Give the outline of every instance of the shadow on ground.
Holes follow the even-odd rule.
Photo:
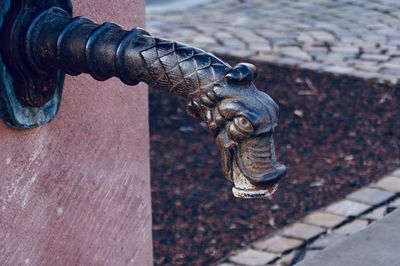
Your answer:
[[[319,208],[380,177],[400,164],[400,88],[376,82],[369,82],[349,77],[338,77],[265,64],[257,63],[259,77],[255,84],[274,98],[281,107],[280,125],[276,133],[277,155],[288,167],[288,176],[283,180],[274,199],[240,200],[232,196],[230,183],[224,179],[219,167],[220,159],[214,140],[200,121],[189,118],[185,113],[184,101],[166,93],[154,90],[150,90],[150,111],[152,183],[154,255],[155,265],[210,265],[227,256],[230,251],[241,247],[303,216],[309,211]],[[228,59],[231,63],[239,60]]]

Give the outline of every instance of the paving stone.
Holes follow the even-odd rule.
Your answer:
[[[355,71],[355,69],[350,67],[334,66],[330,66],[323,68],[323,70],[329,72],[337,74],[349,74]]]
[[[322,228],[317,226],[301,223],[297,222],[292,225],[288,227],[287,227],[280,232],[280,235],[304,240],[309,240],[314,238],[325,232],[325,229]]]
[[[297,248],[303,244],[303,241],[296,239],[289,238],[277,235],[267,239],[258,241],[253,244],[254,248],[258,250],[262,250],[267,251],[273,253],[283,253],[293,249]]]
[[[252,33],[253,34],[249,34],[245,35],[241,34],[238,36],[245,42],[251,44],[255,43],[266,42],[265,38]],[[247,30],[248,33],[250,33],[252,32]]]
[[[285,37],[277,37],[273,38],[268,38],[274,46],[279,47],[291,46],[295,46],[299,44],[298,43],[295,38]]]
[[[278,255],[261,251],[259,251],[251,249],[247,249],[235,255],[230,257],[229,260],[234,263],[237,263],[242,265],[251,266],[257,266],[264,265],[278,258]]]
[[[378,70],[382,67],[376,62],[372,61],[352,60],[354,61],[348,61],[351,65],[358,69],[374,73],[380,71]]]
[[[261,53],[251,57],[252,60],[264,62],[277,62],[280,58],[279,56],[271,54],[267,54]]]
[[[361,220],[357,219],[335,230],[334,233],[346,235],[350,235],[362,230],[368,226],[368,222],[364,220]]]
[[[393,192],[399,193],[400,191],[400,178],[391,176],[387,176],[389,177],[386,177],[377,182],[375,186],[382,189]]]
[[[325,249],[325,248],[345,239],[346,237],[345,235],[333,233],[331,233],[319,238],[308,246],[308,248],[317,249]]]
[[[359,53],[359,48],[355,46],[339,46],[337,47],[333,47],[330,49],[334,52],[343,53],[355,54]]]
[[[247,58],[251,57],[256,54],[256,51],[245,50],[245,49],[243,50],[235,50],[230,52],[229,54],[233,56],[243,58]]]
[[[379,69],[379,73],[381,73],[391,75],[399,75],[400,73],[400,69],[398,68],[393,68],[383,67]]]
[[[372,221],[378,220],[382,218],[386,215],[386,212],[387,206],[382,206],[384,207],[380,207],[362,216],[361,215],[361,219],[368,220],[374,220]]]
[[[328,53],[328,48],[325,46],[306,45],[304,45],[303,44],[302,49],[310,53],[315,52],[319,53],[323,55],[327,55]]]
[[[230,33],[226,31],[219,31],[215,33],[214,32],[214,36],[218,39],[234,38],[232,37],[234,36]]]
[[[389,204],[388,206],[391,207],[400,208],[400,198],[397,199],[390,203]]]
[[[288,46],[274,46],[274,50],[278,52],[287,53],[299,53],[304,52],[300,47],[296,45],[297,46],[292,46],[286,45]]]
[[[250,43],[249,48],[250,50],[258,52],[270,52],[272,51],[272,47],[266,42],[262,43]]]
[[[286,52],[283,52],[283,55],[291,58],[298,59],[304,61],[309,61],[311,60],[311,56],[307,53],[303,51],[299,51],[293,52],[294,51],[290,51]]]
[[[351,68],[346,62],[346,60],[347,60],[343,54],[334,53],[330,52],[331,53],[320,55],[316,55],[318,54],[312,53],[312,55],[316,61],[322,62],[328,65],[329,65],[326,69],[333,72],[333,73],[337,73],[342,74],[347,72],[349,71],[344,69],[349,69],[351,71],[349,72],[354,71],[350,69]],[[331,70],[327,69],[331,67]]]
[[[214,47],[210,49],[210,52],[220,55],[229,55],[231,51],[229,48],[225,47]]]
[[[382,68],[394,69],[398,71],[399,73],[400,71],[400,63],[397,63],[389,61],[390,62],[383,63],[378,65]]]
[[[313,31],[308,33],[316,40],[322,42],[334,42],[335,40],[335,36],[330,33],[323,31]]]
[[[388,43],[391,44],[396,45],[400,45],[400,40],[398,39],[393,38],[389,38]]]
[[[391,176],[400,177],[400,168],[391,173]]]
[[[196,36],[193,40],[193,42],[197,43],[206,44],[216,44],[216,40],[214,38],[203,35],[200,35]]]
[[[342,200],[340,201],[332,204],[327,207],[326,210],[327,212],[343,216],[358,216],[364,212],[371,208],[371,206],[364,204],[348,200]]]
[[[317,211],[310,214],[304,218],[304,222],[310,224],[326,228],[333,228],[344,222],[347,218],[347,217],[336,215],[334,214],[321,211]]]
[[[296,256],[296,252],[294,251],[286,255],[282,256],[279,260],[274,263],[273,264],[273,265],[278,266],[289,266],[293,265],[293,262]]]
[[[286,57],[281,57],[279,58],[278,58],[276,62],[283,65],[297,66],[302,64],[304,61],[292,58]]]
[[[368,42],[370,42],[374,44],[385,44],[387,40],[387,37],[385,36],[374,34],[371,34],[367,35],[361,36],[363,37],[361,38]]]
[[[325,65],[320,63],[314,62],[304,62],[299,65],[300,68],[308,69],[316,71],[318,71],[324,68],[325,66]]]
[[[386,55],[378,54],[362,54],[361,57],[361,59],[369,61],[379,61],[381,62],[389,60],[390,56]]]
[[[242,41],[238,39],[234,38],[229,38],[231,39],[225,39],[223,40],[223,44],[227,47],[228,47],[232,49],[233,52],[235,50],[231,48],[244,49],[246,48],[246,44]]]
[[[361,71],[357,70],[353,72],[352,71],[352,76],[361,78],[366,79],[374,79],[378,78],[376,73],[367,71]]]
[[[386,201],[395,196],[395,193],[386,191],[380,189],[367,187],[368,188],[363,188],[352,193],[347,196],[348,199],[359,202],[374,206],[377,205],[381,204]]]
[[[303,32],[299,34],[296,38],[297,41],[303,43],[307,43],[309,44],[314,43],[315,40],[314,39],[310,34]]]

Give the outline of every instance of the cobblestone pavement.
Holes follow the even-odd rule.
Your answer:
[[[382,218],[387,214],[400,207],[400,168],[392,173],[373,183],[350,194],[344,199],[319,210],[313,212],[301,220],[280,230],[272,235],[257,241],[250,245],[246,249],[238,251],[219,266],[231,266],[242,265],[246,266],[261,265],[275,265],[284,266],[293,265],[302,260],[307,259],[324,249],[367,227],[370,224]]]
[[[229,55],[310,69],[318,71],[350,75],[368,79],[373,78],[397,83],[400,72],[400,0],[302,0],[298,1],[288,0],[273,1],[269,0],[214,0],[205,4],[183,11],[149,12],[147,19],[147,29],[154,35],[176,40],[198,46],[219,55]]]

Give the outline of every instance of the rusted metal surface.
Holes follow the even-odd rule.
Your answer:
[[[0,107],[0,115],[10,126],[18,128],[32,128],[49,122],[55,117],[58,111],[61,99],[64,77],[63,71],[58,69],[49,72],[33,73],[26,61],[26,58],[23,52],[26,49],[24,40],[26,30],[39,11],[49,5],[50,0],[43,0],[25,1],[17,0],[13,1],[9,0],[0,0],[0,34],[1,38],[0,47],[1,51],[0,56]],[[52,0],[50,4],[64,8],[70,15],[72,12],[71,4],[69,0]],[[24,98],[23,102],[19,101]]]
[[[30,16],[17,16],[22,22],[15,25],[28,24],[26,36],[11,39],[8,44],[3,45],[2,51],[11,72],[19,75],[20,68],[14,66],[14,58],[13,40],[23,38],[25,44],[22,55],[24,68],[29,69],[29,76],[34,77],[53,73],[61,69],[72,76],[87,72],[94,78],[101,81],[116,76],[129,85],[135,85],[142,81],[154,88],[166,90],[187,99],[187,110],[190,115],[201,118],[213,133],[220,148],[222,157],[222,168],[225,176],[235,184],[233,191],[235,196],[245,198],[269,196],[276,188],[277,181],[285,174],[286,167],[276,161],[273,134],[278,122],[278,106],[269,96],[255,87],[252,80],[256,77],[256,69],[254,65],[242,63],[232,67],[211,54],[200,49],[176,42],[150,36],[147,32],[139,28],[128,31],[123,30],[120,26],[109,22],[99,25],[84,17],[72,18],[69,11],[64,10],[60,4],[55,7],[41,10],[34,18]],[[35,87],[15,87],[17,98],[25,106],[39,107],[44,105],[48,90],[44,90],[45,95]],[[14,29],[4,31],[6,37],[15,35]],[[23,14],[32,12],[23,10]]]

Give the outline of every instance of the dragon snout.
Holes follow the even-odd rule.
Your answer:
[[[222,157],[221,159],[224,175],[235,184],[232,191],[235,196],[241,198],[245,198],[266,197],[271,196],[276,189],[277,183],[286,173],[286,167],[278,162],[275,155],[275,148],[273,136],[273,131],[256,135],[253,134],[246,138],[239,140],[233,140],[228,130],[232,127],[228,127],[221,131],[217,138],[217,142],[220,148]]]
[[[244,198],[265,197],[271,196],[276,189],[277,183],[286,173],[286,167],[278,162],[277,161],[275,155],[275,147],[272,133],[268,133],[250,138],[239,143],[235,156],[232,173],[233,173],[232,179],[235,184],[233,192],[236,197]]]
[[[241,171],[250,182],[256,185],[262,185],[274,183],[280,179],[286,173],[286,168],[281,164],[276,161],[275,153],[274,140],[271,132],[252,138],[250,138],[240,143],[238,148],[237,163]]]

